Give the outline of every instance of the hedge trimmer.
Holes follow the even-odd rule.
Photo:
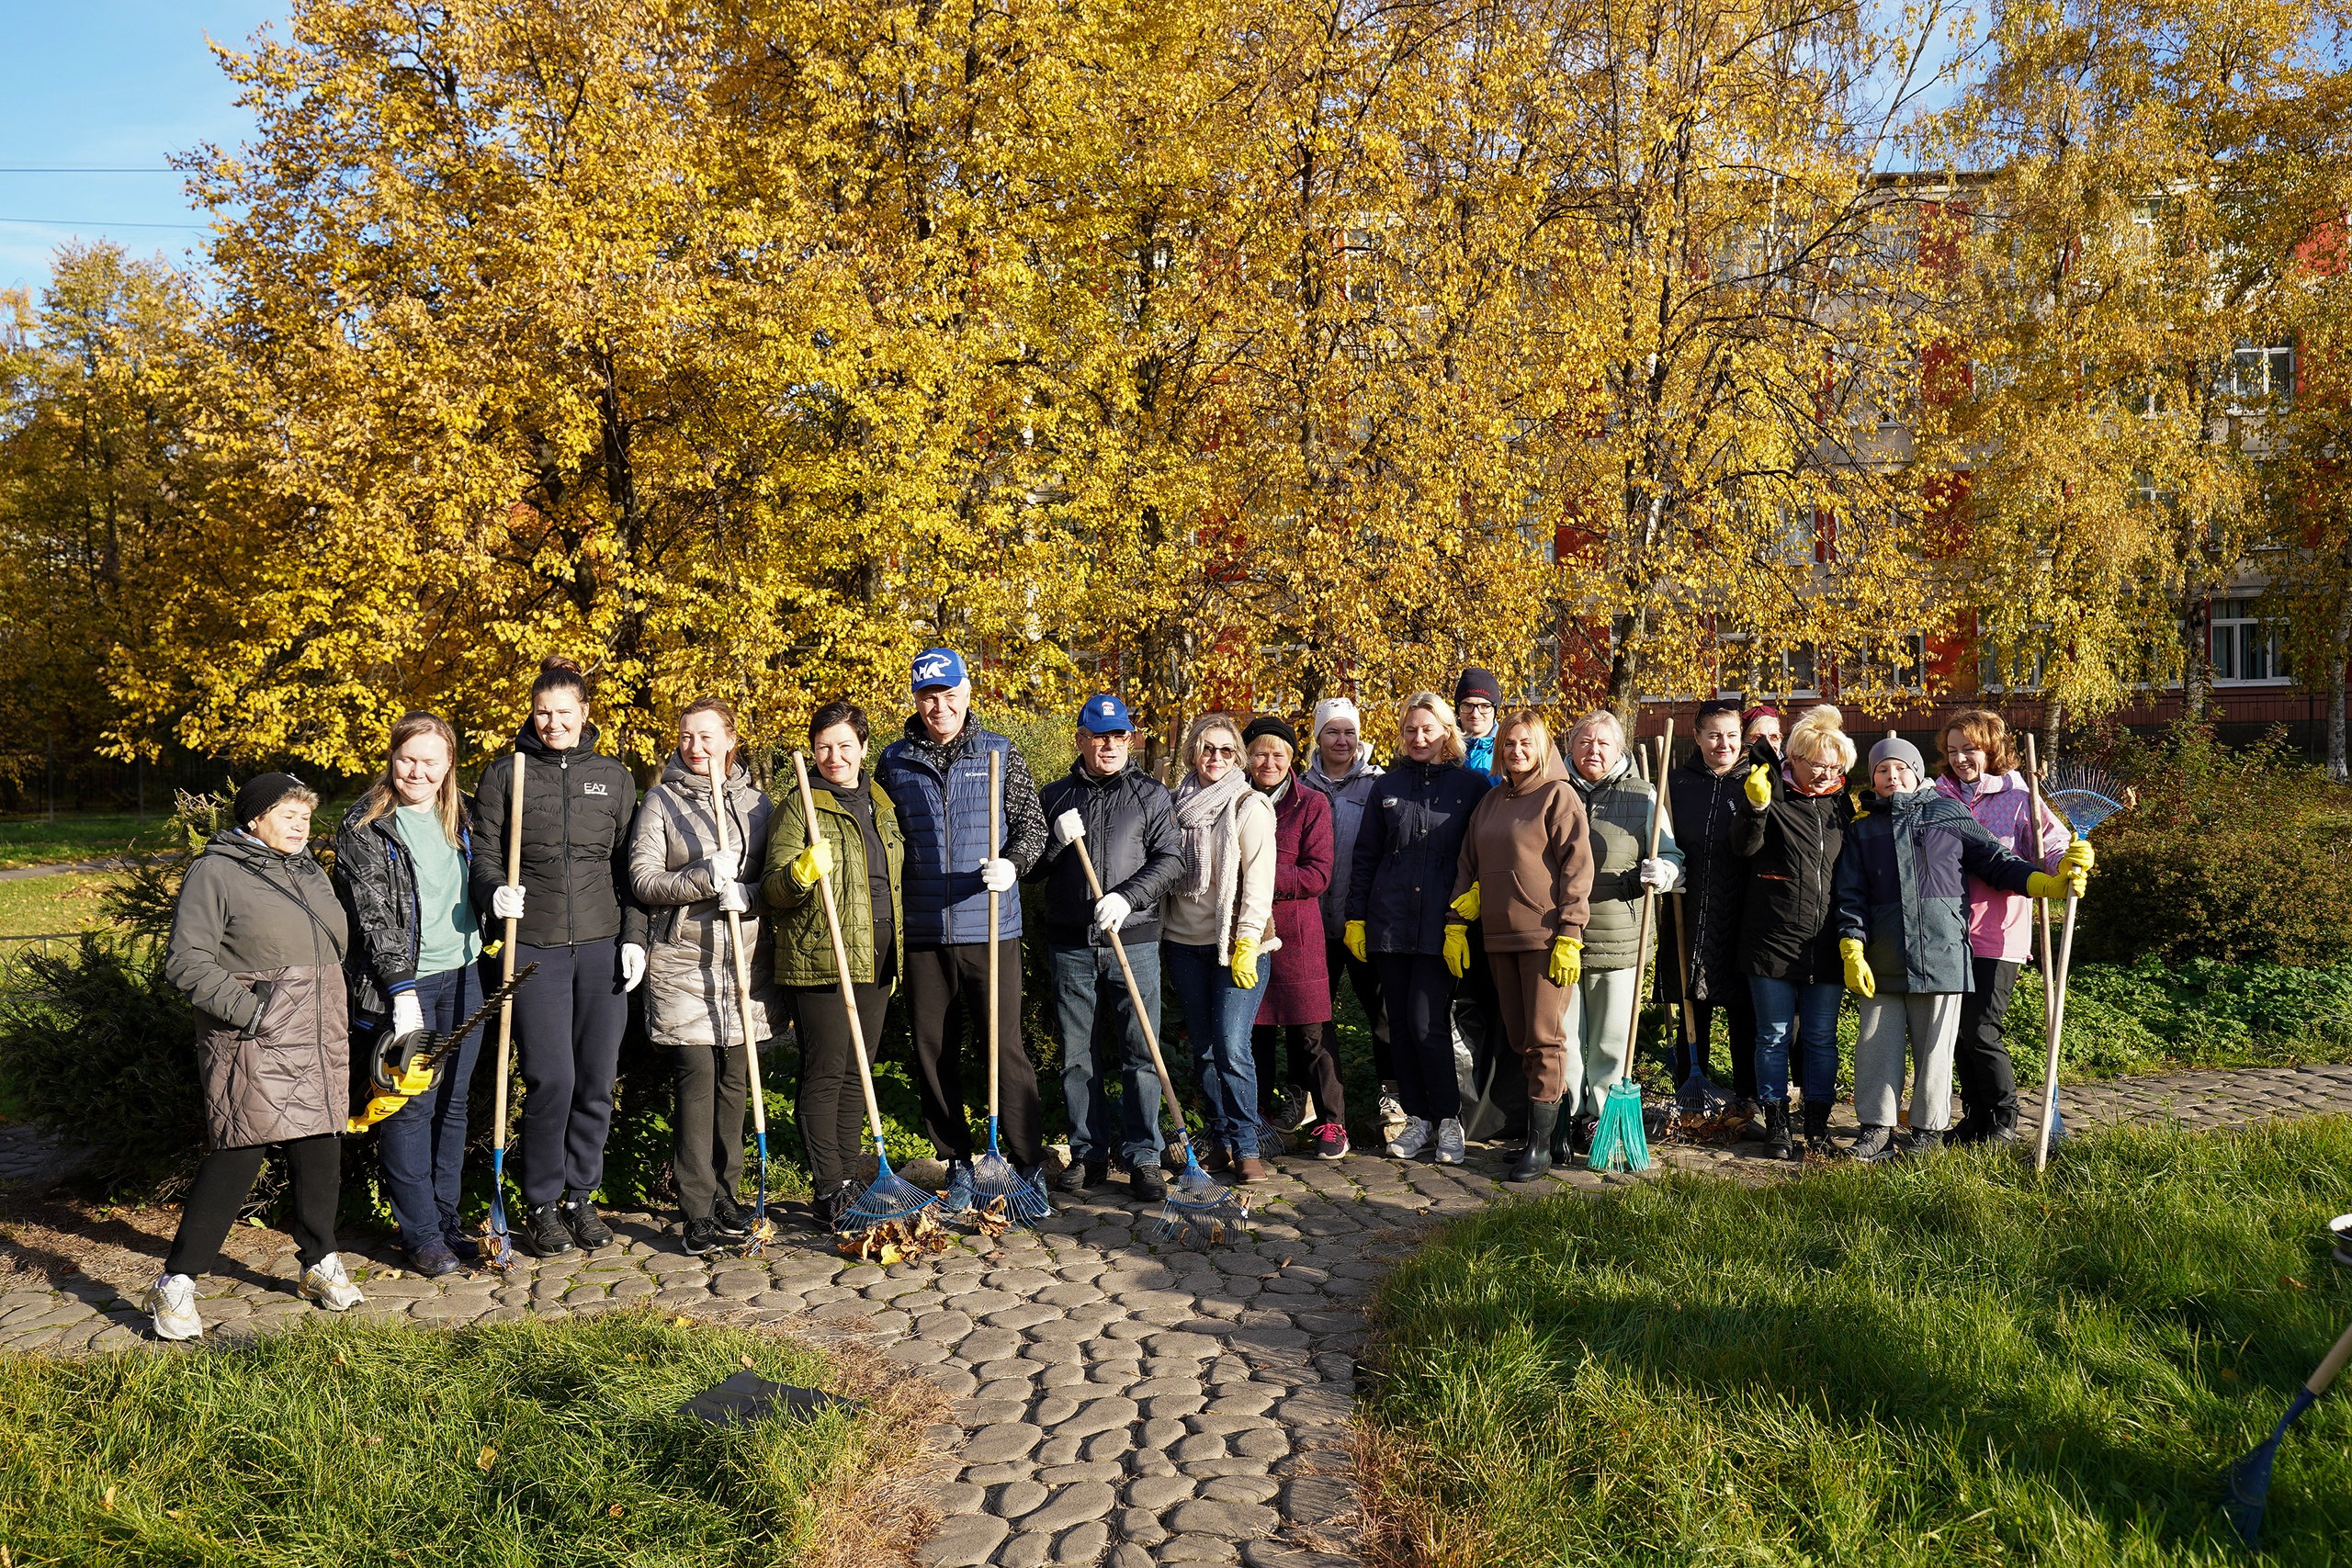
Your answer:
[[[385,1039],[373,1049],[368,1065],[371,1097],[362,1110],[347,1118],[345,1134],[360,1134],[398,1112],[414,1097],[430,1092],[437,1080],[440,1066],[493,1010],[502,1006],[537,972],[536,961],[490,993],[473,1013],[447,1035],[424,1029]]]

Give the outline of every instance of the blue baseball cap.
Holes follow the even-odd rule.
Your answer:
[[[923,650],[913,660],[911,667],[911,688],[917,694],[931,688],[960,685],[967,677],[965,662],[956,651],[942,647]]]
[[[1095,734],[1132,731],[1134,727],[1127,705],[1114,694],[1104,693],[1091,697],[1082,707],[1078,721],[1080,727]]]

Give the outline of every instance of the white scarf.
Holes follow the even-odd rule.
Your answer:
[[[1197,775],[1190,773],[1175,793],[1174,812],[1183,840],[1184,879],[1175,893],[1182,897],[1201,898],[1215,890],[1219,909],[1229,909],[1238,883],[1238,859],[1237,838],[1238,810],[1252,790],[1245,772],[1235,765],[1213,784],[1200,782]]]

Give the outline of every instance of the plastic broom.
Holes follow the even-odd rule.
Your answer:
[[[992,888],[987,894],[986,1025],[985,1035],[988,1056],[989,1112],[987,1150],[971,1163],[970,1211],[991,1218],[1030,1225],[1050,1214],[1051,1207],[1038,1185],[1022,1176],[1000,1149],[1001,1025],[999,918],[1001,894]],[[1001,753],[989,751],[988,856],[997,857],[1001,848]]]
[[[1156,1230],[1160,1239],[1171,1239],[1179,1235],[1207,1245],[1224,1241],[1228,1227],[1238,1226],[1248,1217],[1247,1197],[1214,1180],[1197,1161],[1182,1109],[1122,942],[1115,928],[1106,931],[1128,990],[1132,1010],[1148,1047],[1185,1158],[1185,1167],[1164,1201]],[[1104,894],[1082,837],[1071,840],[1094,899],[1099,902]]]
[[[758,1256],[777,1231],[767,1211],[769,1156],[759,1045],[752,1025],[752,993],[740,914],[731,908],[724,911],[746,1051],[757,1156],[757,1212],[742,1250],[745,1256]],[[706,774],[710,784],[717,848],[722,854],[729,848],[729,819],[720,757],[706,757]],[[718,1024],[723,1037],[724,1022],[722,1008]],[[742,866],[739,865],[737,880],[741,881]],[[740,1122],[734,1135],[740,1136]]]
[[[508,1093],[512,1043],[512,992],[500,1009],[492,1136],[493,1185],[482,1247],[484,1266],[501,1271],[513,1268],[516,1260],[503,1208],[503,1168],[507,1140]],[[506,886],[519,885],[526,759],[519,749],[512,753],[510,804],[506,826],[507,839]],[[512,985],[519,919],[504,919],[501,965],[502,988]]]
[[[885,1134],[839,919],[829,875],[817,882],[854,1051],[856,1055],[865,1103],[878,1165],[876,1179],[852,1204],[834,1216],[834,1230],[844,1235],[882,1224],[908,1220],[938,1205],[938,1198],[896,1174],[888,1158]],[[820,829],[803,753],[794,752],[793,762],[810,845],[819,842]]]

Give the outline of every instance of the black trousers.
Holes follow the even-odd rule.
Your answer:
[[[738,1195],[742,1172],[749,1079],[748,1056],[740,1038],[724,1046],[684,1046],[673,1051],[673,1175],[684,1217],[689,1220],[710,1218],[716,1194]]]
[[[2004,1026],[2020,964],[1971,954],[1973,989],[1962,998],[1961,1020],[1954,1052],[1954,1065],[1961,1085],[1966,1115],[1957,1130],[1979,1137],[1996,1129],[2016,1129],[2018,1107],[2013,1066],[2003,1038]]]
[[[975,1137],[966,1106],[963,1076],[963,1032],[967,1021],[982,1045],[985,1076],[987,943],[909,945],[906,953],[908,1006],[925,1131],[942,1158],[970,1159]],[[1022,948],[1018,940],[999,942],[1000,1134],[1003,1152],[1019,1169],[1032,1169],[1042,1163],[1042,1116],[1034,1066],[1025,1049],[1022,1022]]]
[[[1695,1045],[1683,1045],[1679,1005],[1669,1021],[1672,1030],[1674,1075],[1678,1086],[1694,1070],[1706,1072],[1710,1078],[1721,1081],[1710,1066],[1718,1008],[1725,1014],[1724,1028],[1732,1066],[1732,1087],[1736,1099],[1750,1100],[1757,1099],[1758,1084],[1755,1062],[1756,1018],[1753,1000],[1742,977],[1737,994],[1721,999],[1692,1003]]]
[[[1422,1118],[1432,1125],[1460,1115],[1462,1107],[1452,1039],[1451,1009],[1455,982],[1442,957],[1423,953],[1375,953],[1396,1036],[1393,1047],[1401,1106],[1408,1115]]]
[[[628,1021],[628,998],[619,971],[618,938],[564,946],[517,946],[517,970],[535,961],[541,969],[514,998],[514,1021],[525,1094],[518,1137],[521,1193],[533,1207],[559,1201],[568,1190],[582,1199],[600,1187],[613,1111],[619,1050]]]
[[[859,1067],[841,990],[838,986],[793,988],[801,1057],[795,1105],[795,1122],[810,1169],[814,1191],[820,1198],[854,1178],[864,1145],[869,1140]],[[852,986],[869,1062],[878,1052],[887,1021],[889,990],[887,983]]]
[[[1339,987],[1343,974],[1351,984],[1366,1016],[1372,1036],[1375,1083],[1391,1080],[1396,1077],[1387,1012],[1379,971],[1371,962],[1355,960],[1340,940],[1327,939],[1327,973],[1336,1010]]]
[[[1253,1026],[1251,1039],[1260,1091],[1261,1120],[1272,1111],[1271,1096],[1278,1085],[1311,1090],[1316,1107],[1315,1122],[1345,1122],[1344,1093],[1335,1051],[1336,1031],[1333,1021],[1301,1024]],[[1287,1043],[1287,1072],[1278,1077],[1274,1069],[1277,1052]]]
[[[201,1163],[185,1207],[164,1271],[195,1277],[212,1272],[220,1249],[272,1147],[280,1150],[288,1168],[293,1212],[291,1224],[300,1266],[307,1270],[334,1250],[334,1226],[339,1193],[340,1142],[335,1134],[322,1134],[274,1145],[257,1145],[210,1152]]]

